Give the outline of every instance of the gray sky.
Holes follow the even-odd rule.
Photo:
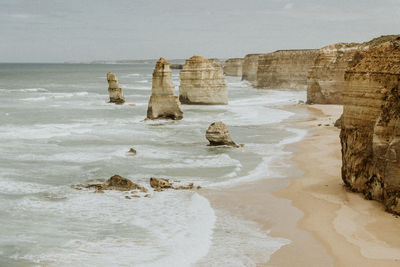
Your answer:
[[[214,0],[108,0],[0,0],[0,62],[59,62],[72,60],[85,61],[100,59],[143,59],[163,57],[170,58],[185,58],[198,54],[208,57],[241,57],[249,53],[263,53],[281,49],[306,48],[318,48],[334,42],[356,42],[365,41],[384,34],[396,34],[400,32],[400,0]]]

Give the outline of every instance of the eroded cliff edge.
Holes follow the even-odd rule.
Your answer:
[[[265,89],[298,89],[303,90],[307,88],[307,80],[308,74],[318,54],[318,50],[314,49],[306,49],[302,50],[279,50],[275,52],[261,55],[259,56],[257,74],[257,79],[254,85],[256,88]]]
[[[400,97],[399,93],[400,73],[400,38],[370,49],[364,53],[362,58],[346,71],[344,77],[345,81],[343,93],[343,99],[344,109],[340,136],[342,148],[342,178],[346,186],[353,191],[363,193],[367,199],[381,200],[389,211],[400,215],[400,166],[399,162],[400,154]]]

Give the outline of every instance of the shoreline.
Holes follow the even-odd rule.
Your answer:
[[[287,145],[285,151],[291,151],[289,168],[285,171],[287,178],[271,178],[238,184],[230,188],[206,189],[199,193],[209,200],[213,210],[221,210],[239,218],[257,223],[262,231],[274,238],[284,238],[290,240],[290,244],[284,245],[272,255],[268,261],[256,262],[258,266],[398,266],[400,262],[400,240],[396,237],[400,236],[400,220],[385,211],[383,205],[374,201],[365,200],[361,195],[346,190],[341,179],[341,158],[339,134],[340,130],[332,126],[342,112],[342,107],[334,105],[292,105],[284,108],[290,111],[306,111],[309,118],[298,118],[284,122],[286,125],[301,129],[308,129],[308,133],[301,141]],[[261,249],[258,253],[264,253]]]

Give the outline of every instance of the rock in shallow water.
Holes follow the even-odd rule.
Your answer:
[[[78,189],[85,188],[95,188],[97,193],[103,193],[103,190],[114,190],[123,191],[140,190],[141,192],[145,192],[149,191],[146,188],[134,183],[128,179],[120,176],[118,175],[114,175],[102,184],[91,184],[84,186],[86,185],[79,185],[71,186],[74,188],[80,190]]]
[[[210,142],[210,146],[218,146],[225,145],[235,147],[239,147],[231,138],[227,127],[223,122],[219,121],[220,122],[215,122],[210,125],[206,132],[206,137],[209,142]]]

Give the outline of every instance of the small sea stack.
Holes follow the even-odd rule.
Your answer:
[[[172,82],[172,73],[169,62],[163,58],[160,58],[157,62],[155,68],[153,72],[152,85],[152,94],[149,101],[147,113],[147,118],[152,120],[157,119],[165,119],[180,120],[183,118],[183,114],[178,97],[175,94],[174,86]]]
[[[223,69],[213,64],[207,59],[201,56],[196,55],[187,60],[180,73],[180,79],[181,81],[179,89],[179,98],[182,104],[214,105],[228,104],[228,89],[225,76],[223,74]]]
[[[119,87],[118,80],[115,74],[108,72],[107,75],[107,80],[109,85],[108,89],[110,100],[109,102],[112,103],[118,104],[122,104],[126,101],[125,100],[122,89],[120,88]]]
[[[235,147],[241,147],[238,145],[231,139],[229,131],[227,127],[223,122],[219,121],[220,122],[215,122],[211,124],[208,128],[206,132],[206,137],[209,142],[210,142],[209,146],[221,146],[223,145]]]

